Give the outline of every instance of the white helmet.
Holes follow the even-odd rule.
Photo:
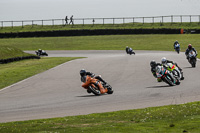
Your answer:
[[[162,65],[163,64],[167,63],[167,60],[164,56],[161,60]]]

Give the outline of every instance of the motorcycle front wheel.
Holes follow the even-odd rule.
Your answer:
[[[112,94],[113,92],[113,90],[111,86],[109,85],[106,86],[108,90],[107,94]]]
[[[94,95],[101,95],[101,93],[99,89],[97,88],[99,87],[94,86],[96,87],[89,86],[89,88]]]
[[[176,84],[172,81],[174,80],[172,76],[171,78],[171,75],[167,73],[165,78],[164,79],[165,82],[171,86],[174,86]]]

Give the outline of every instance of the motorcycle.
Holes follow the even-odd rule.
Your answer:
[[[180,83],[179,79],[174,76],[171,72],[164,68],[164,66],[157,66],[156,69],[156,74],[157,78],[159,78],[163,81],[171,86],[179,85]]]
[[[190,52],[189,50],[188,58],[189,56],[188,60],[192,67],[196,67],[196,55],[197,57],[196,53],[192,50]]]
[[[135,53],[132,49],[132,48],[129,49],[129,53],[130,55],[134,54],[135,56]]]
[[[174,48],[179,55],[180,49],[180,44],[178,43],[176,44],[175,44]]]
[[[45,52],[47,51],[41,50],[41,52],[39,51],[35,51],[36,55],[40,56],[43,55],[47,56],[49,55]]]
[[[87,79],[85,80],[86,82],[82,84],[82,87],[86,89],[88,89],[86,90],[90,93],[91,92],[95,95],[101,95],[102,93],[100,90],[100,88],[107,89],[107,91],[108,89],[107,94],[112,94],[113,92],[113,91],[112,87],[108,84],[106,84],[95,78],[91,78],[93,77],[87,75],[85,78]]]
[[[183,75],[183,71],[182,73],[177,66],[171,63],[168,63],[164,65],[165,69],[166,67],[168,71],[169,70],[171,73],[172,71],[172,74],[178,78],[180,79],[178,80],[183,80],[184,79]]]

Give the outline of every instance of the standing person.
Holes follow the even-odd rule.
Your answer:
[[[74,25],[73,20],[73,14],[70,18],[70,20],[69,25],[71,22],[73,26]]]
[[[66,21],[65,25],[69,24],[68,23],[68,19],[69,21],[68,16],[65,17],[65,23]]]

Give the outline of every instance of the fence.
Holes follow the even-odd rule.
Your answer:
[[[131,24],[139,23],[143,24],[148,23],[153,23],[151,24],[158,23],[177,23],[190,22],[188,23],[194,22],[198,22],[200,25],[200,15],[173,15],[169,16],[164,16],[146,17],[133,17],[115,18],[74,18],[73,20],[74,24],[85,25],[90,24],[94,25],[95,24],[103,24],[101,25],[108,24],[114,24],[112,25],[118,24],[122,24],[133,23]],[[39,25],[43,27],[45,25],[49,25],[53,26],[58,25],[66,25],[65,19],[48,19],[46,20],[30,20],[12,21],[0,21],[1,26],[0,24],[1,29],[4,27],[8,27],[21,26],[22,28],[27,25],[29,25],[33,27],[36,25]]]

